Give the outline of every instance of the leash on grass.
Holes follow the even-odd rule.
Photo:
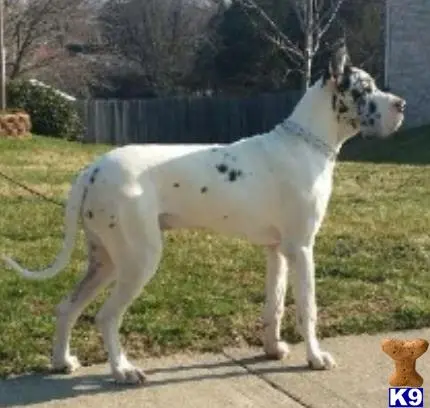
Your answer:
[[[32,194],[37,196],[48,202],[52,203],[63,208],[65,207],[65,204],[49,197],[31,188],[20,182],[19,182],[0,171],[0,176],[8,181],[13,184],[16,185]]]

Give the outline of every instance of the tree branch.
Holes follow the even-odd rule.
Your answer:
[[[317,35],[317,37],[318,43],[331,26],[337,15],[341,6],[344,2],[346,0],[336,0],[336,3],[334,7],[323,17],[317,22],[316,27],[321,26],[322,23],[325,17],[329,16],[327,22],[318,30]]]
[[[275,32],[275,36],[270,35],[265,31],[254,21],[252,21],[253,25],[261,31],[262,31],[265,37],[275,45],[285,52],[291,53],[296,57],[303,61],[303,55],[300,49],[282,32],[274,21],[265,13],[263,9],[256,4],[254,0],[233,0],[237,3],[245,10],[252,10],[256,12],[262,21],[263,21]],[[250,18],[250,13],[245,14]]]

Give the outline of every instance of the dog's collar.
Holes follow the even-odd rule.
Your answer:
[[[300,137],[312,146],[321,152],[330,160],[335,160],[337,156],[338,152],[331,146],[327,143],[318,137],[314,134],[307,130],[297,123],[289,119],[287,119],[281,123],[282,128],[287,131]]]

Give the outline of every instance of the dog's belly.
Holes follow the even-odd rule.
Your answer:
[[[176,214],[163,213],[159,215],[159,221],[160,227],[163,231],[179,229],[204,230],[219,233],[228,236],[245,239],[256,245],[271,246],[278,245],[280,242],[280,234],[279,229],[274,226],[250,225],[250,222],[244,223],[238,222],[237,219],[235,223],[219,222],[215,220],[209,225],[204,225],[205,223],[198,223],[194,220],[186,219]]]

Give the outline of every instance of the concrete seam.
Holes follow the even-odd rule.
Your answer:
[[[235,359],[235,358],[224,351],[221,351],[223,355],[239,366],[245,369],[248,373],[257,377],[277,391],[283,394],[296,402],[305,408],[313,408],[312,406],[305,403],[298,398],[294,395],[289,393],[277,384],[264,376],[265,375],[253,370],[246,365],[241,363],[240,360]]]

